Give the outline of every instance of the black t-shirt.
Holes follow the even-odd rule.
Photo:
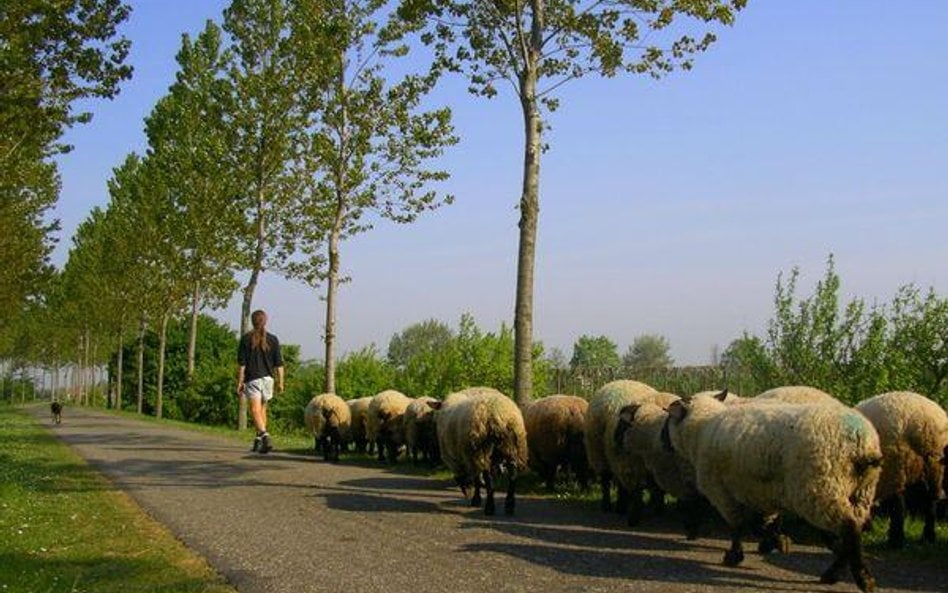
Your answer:
[[[248,382],[263,377],[273,377],[275,368],[284,366],[278,338],[268,332],[266,337],[269,347],[267,351],[252,347],[252,332],[248,332],[241,338],[238,350],[238,364],[245,367],[244,381]]]

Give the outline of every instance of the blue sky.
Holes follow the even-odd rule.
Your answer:
[[[948,3],[926,0],[903,3],[871,0],[768,2],[752,0],[733,26],[720,32],[718,43],[696,60],[694,70],[655,81],[645,77],[587,78],[564,87],[541,166],[541,208],[535,292],[535,338],[568,354],[580,334],[607,335],[624,351],[637,334],[660,333],[669,338],[677,362],[700,364],[742,332],[762,333],[771,314],[777,272],[802,268],[801,289],[807,294],[822,274],[827,254],[834,253],[845,295],[886,302],[903,283],[948,290],[948,78]],[[343,270],[353,278],[339,293],[338,340],[343,353],[375,342],[383,353],[391,336],[411,323],[433,317],[455,326],[462,313],[471,312],[483,329],[492,330],[513,319],[522,138],[518,103],[506,89],[490,102],[467,95],[462,79],[448,79],[431,102],[451,105],[460,142],[441,162],[453,175],[446,187],[458,201],[406,227],[381,221],[373,231],[343,245]],[[64,226],[55,262],[62,264],[76,226],[94,206],[107,204],[106,180],[129,151],[144,149],[143,119],[172,82],[181,33],[198,31],[207,18],[219,20],[224,0],[133,0],[133,14],[123,30],[131,40],[135,74],[114,101],[93,103],[94,121],[67,134],[75,150],[59,159],[64,184],[56,214]],[[271,313],[271,329],[285,342],[302,344],[304,358],[320,357],[324,310],[319,291],[266,273],[254,302]],[[213,313],[236,329],[240,304]]]

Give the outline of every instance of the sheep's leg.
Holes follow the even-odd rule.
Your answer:
[[[399,449],[397,444],[393,441],[389,441],[387,446],[388,450],[388,462],[393,465],[396,463],[399,453]]]
[[[705,509],[701,497],[690,497],[681,499],[680,498],[679,505],[680,510],[683,515],[683,522],[687,539],[692,540],[697,539],[702,521],[702,514]]]
[[[930,487],[926,493],[928,497],[926,502],[924,514],[924,526],[922,536],[922,541],[929,543],[934,543],[936,539],[936,534],[935,530],[937,510],[937,499],[932,493],[933,491]]]
[[[474,492],[470,504],[471,507],[479,507],[482,501],[481,492],[482,481],[480,473],[475,473],[474,480]]]
[[[775,550],[785,554],[790,552],[791,539],[782,533],[782,516],[778,514],[772,517],[769,521],[765,519],[764,525],[762,527],[763,534],[758,546],[759,553],[763,554],[767,554]]]
[[[625,514],[629,512],[630,498],[630,493],[622,484],[617,481],[617,494],[615,510],[618,514]]]
[[[555,465],[554,467],[545,469],[542,473],[542,477],[544,481],[546,490],[551,493],[555,491],[555,482],[556,470]]]
[[[313,448],[314,456],[318,456],[320,454],[321,446],[320,438],[319,436],[314,434],[314,446]]]
[[[875,581],[865,563],[862,548],[859,528],[854,521],[849,521],[842,529],[835,551],[835,557],[832,563],[821,576],[820,581],[827,584],[833,584],[839,581],[839,573],[844,566],[848,564],[854,579],[859,589],[866,593],[871,593],[875,588]]]
[[[627,520],[627,524],[631,527],[639,525],[642,519],[644,506],[643,499],[643,490],[637,487],[629,491],[620,487],[620,497],[625,494],[624,498],[625,502],[624,506],[628,508]],[[617,506],[623,506],[621,499]]]
[[[494,493],[495,493],[493,473],[490,469],[483,472],[483,480],[486,492],[486,498],[484,510],[485,515],[495,515],[495,498]]]
[[[384,452],[385,448],[382,439],[377,439],[375,443],[376,448],[377,452],[377,458],[379,462],[385,462],[385,456]]]
[[[505,500],[505,515],[513,515],[514,513],[516,501],[515,496],[517,476],[517,469],[516,464],[510,462],[507,466],[507,476],[508,480],[507,489]]]
[[[906,508],[904,493],[897,493],[891,500],[892,503],[891,508],[887,542],[889,547],[894,548],[903,548],[905,543],[904,527]]]
[[[601,511],[608,512],[612,510],[611,493],[611,474],[608,470],[604,470],[600,475],[601,493],[602,491],[601,504]]]
[[[647,486],[649,493],[649,507],[654,514],[659,515],[663,514],[666,508],[665,499],[665,492],[655,483],[654,479],[650,477]]]
[[[742,522],[732,529],[731,546],[729,550],[724,554],[723,563],[727,566],[731,567],[738,566],[744,559],[742,540],[745,527],[743,522]]]

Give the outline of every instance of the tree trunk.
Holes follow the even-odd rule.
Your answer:
[[[251,272],[248,282],[243,291],[241,323],[240,335],[242,336],[251,330],[251,310],[254,293],[263,267],[265,232],[265,202],[262,188],[258,190],[257,201],[256,234],[256,241]],[[239,397],[238,430],[243,431],[247,426],[247,404],[245,398]],[[262,180],[257,181],[262,184]]]
[[[156,393],[156,404],[155,417],[161,420],[163,411],[163,388],[164,378],[165,356],[167,327],[170,314],[166,312],[162,315],[160,327],[158,361],[158,371]]]
[[[84,396],[85,392],[83,382],[83,355],[84,333],[81,333],[78,337],[77,359],[76,368],[74,372],[74,380],[77,396],[77,401],[80,406],[85,404]]]
[[[146,320],[143,313],[140,322],[138,341],[137,364],[137,412],[142,415],[143,412],[144,378],[144,340],[146,328]]]
[[[336,325],[336,298],[339,280],[339,246],[341,231],[347,211],[347,164],[345,156],[348,152],[349,134],[347,116],[347,90],[345,84],[346,59],[344,51],[339,53],[339,73],[337,82],[341,105],[338,158],[335,175],[336,191],[336,204],[334,220],[328,247],[329,255],[326,300],[325,347],[325,392],[335,393],[335,347]]]
[[[526,406],[533,398],[532,372],[533,294],[537,227],[539,208],[539,172],[541,148],[541,121],[536,96],[537,74],[537,63],[542,42],[543,16],[543,0],[532,0],[533,10],[533,23],[530,42],[523,72],[520,76],[519,87],[525,134],[522,194],[520,203],[519,240],[515,312],[515,324],[514,396],[518,404]]]
[[[120,327],[118,339],[118,349],[116,367],[115,409],[121,410],[122,408],[123,367],[124,363],[124,329]]]
[[[200,283],[195,281],[192,297],[192,302],[187,359],[187,383],[189,386],[193,384],[195,369],[195,355],[199,310],[199,305],[201,296],[200,291]]]

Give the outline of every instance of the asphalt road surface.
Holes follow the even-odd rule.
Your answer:
[[[396,468],[326,463],[310,457],[281,453],[279,435],[275,440],[277,450],[267,456],[249,453],[249,446],[225,438],[137,421],[70,407],[60,426],[53,426],[42,407],[34,412],[49,428],[193,550],[202,555],[242,593],[364,592],[461,593],[480,591],[549,593],[625,591],[662,593],[760,591],[798,592],[858,591],[849,577],[832,587],[818,583],[818,576],[832,560],[828,550],[797,545],[789,555],[748,553],[742,566],[729,569],[720,563],[728,542],[723,534],[687,542],[674,519],[650,520],[641,530],[631,531],[618,516],[602,514],[591,506],[535,497],[518,497],[516,516],[504,517],[500,497],[497,517],[491,518],[465,504],[458,490],[446,481],[408,475]],[[869,559],[881,592],[948,591],[948,557],[942,566],[917,565],[872,554]]]

